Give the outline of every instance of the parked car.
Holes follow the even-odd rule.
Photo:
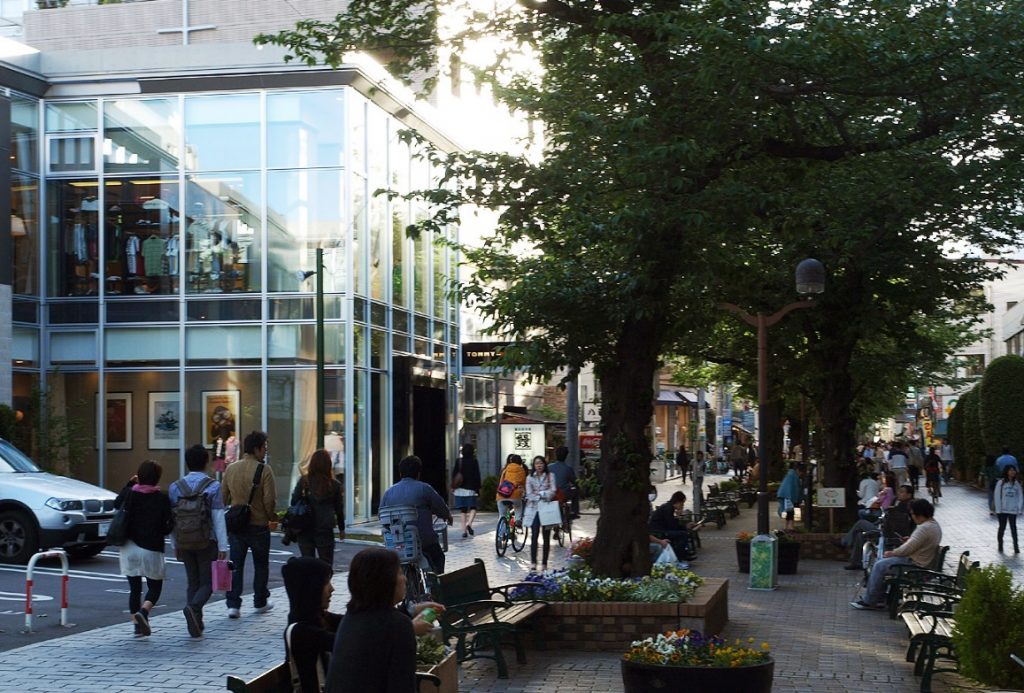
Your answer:
[[[81,558],[95,556],[106,546],[106,533],[114,513],[115,493],[94,485],[46,472],[37,467],[26,455],[6,440],[0,439],[0,562],[26,563],[34,553],[47,548],[64,548],[70,557]]]

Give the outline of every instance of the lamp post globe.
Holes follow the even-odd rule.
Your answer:
[[[796,286],[797,293],[801,295],[815,295],[824,293],[825,289],[825,285],[826,273],[824,265],[818,260],[811,258],[806,258],[798,264],[795,272]]]

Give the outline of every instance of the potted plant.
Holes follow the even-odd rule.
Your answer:
[[[742,531],[737,533],[736,538],[736,551],[738,567],[739,572],[744,573],[749,573],[750,555],[750,543],[754,536],[751,532]]]
[[[785,575],[797,574],[798,565],[800,553],[800,542],[796,540],[793,531],[779,530],[775,532],[778,542],[778,573]]]
[[[569,558],[568,562],[570,567],[578,567],[589,563],[593,545],[593,538],[585,537],[573,542],[569,550]]]
[[[458,693],[458,677],[457,664],[455,652],[431,635],[417,636],[417,671],[437,675],[441,680],[440,693]],[[420,687],[422,692],[438,693],[438,688],[429,683],[423,682]]]
[[[695,630],[684,629],[668,632],[634,642],[620,661],[625,693],[649,693],[672,690],[697,690],[707,693],[732,693],[739,690],[745,693],[771,693],[774,665],[767,642],[754,648],[752,637],[745,646],[738,640],[731,644],[717,636],[706,636]]]

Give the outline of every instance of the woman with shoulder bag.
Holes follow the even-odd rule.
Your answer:
[[[504,506],[511,504],[515,506],[517,522],[522,522],[523,500],[527,475],[525,466],[522,457],[517,454],[513,453],[508,455],[505,466],[502,471],[499,480],[496,497],[499,513],[504,512]]]
[[[539,502],[544,501],[552,501],[555,497],[557,488],[553,475],[547,471],[547,460],[539,455],[534,457],[532,461],[533,471],[526,481],[526,504],[523,521],[524,526],[532,529],[531,538],[531,571],[537,571],[538,535],[543,531],[543,559],[542,570],[547,572],[550,549],[551,526],[542,527],[539,510]]]
[[[463,539],[475,534],[472,525],[476,515],[478,498],[481,484],[479,465],[474,453],[474,446],[468,443],[461,448],[461,457],[457,460],[453,471],[452,484],[454,499],[454,507],[462,512]]]
[[[342,486],[333,476],[332,460],[328,451],[319,448],[311,457],[306,475],[300,478],[291,495],[291,507],[304,501],[311,517],[307,522],[306,526],[293,533],[303,557],[318,557],[333,568],[334,548],[334,530],[336,526],[339,531],[339,538],[344,539],[344,499]]]
[[[158,486],[163,469],[156,461],[146,460],[139,466],[137,474],[130,479],[115,500],[115,508],[125,507],[127,518],[127,537],[120,549],[120,573],[128,578],[129,586],[129,609],[136,636],[150,636],[151,630],[148,615],[160,597],[165,576],[164,538],[172,532],[174,525],[172,507],[169,498]],[[144,602],[142,598],[142,580],[145,576],[147,589]]]

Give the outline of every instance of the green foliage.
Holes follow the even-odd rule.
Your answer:
[[[482,479],[481,484],[481,488],[478,497],[478,507],[481,512],[497,512],[496,494],[498,483],[498,476],[490,475]]]
[[[425,667],[429,667],[439,663],[445,658],[445,645],[430,634],[418,636],[416,639],[416,663]]]
[[[69,402],[59,409],[54,405],[52,392],[49,388],[44,391],[36,385],[32,389],[26,415],[26,428],[33,433],[31,442],[26,441],[19,445],[23,451],[31,450],[33,461],[44,470],[63,475],[75,477],[93,437],[84,421],[69,413],[85,410],[85,401]],[[54,371],[52,376],[57,377],[58,372]]]
[[[718,483],[719,490],[723,493],[738,491],[740,487],[739,481],[732,479],[726,479]]]
[[[960,397],[957,408],[962,410],[963,418],[962,426],[963,434],[963,443],[961,451],[962,461],[958,461],[958,465],[963,465],[964,480],[972,480],[977,478],[984,466],[985,456],[980,424],[980,384],[976,386]]]
[[[15,436],[16,413],[11,407],[5,404],[0,404],[0,437],[8,441],[13,441]]]
[[[966,471],[966,464],[960,451],[963,444],[963,415],[958,400],[957,405],[953,407],[948,416],[947,429],[947,438],[953,447],[954,461],[957,477],[962,480],[967,480]]]
[[[565,421],[566,417],[565,412],[548,405],[542,405],[535,408],[534,412],[545,420],[548,421]]]
[[[966,591],[957,611],[953,640],[963,674],[988,685],[1016,689],[1024,688],[1024,670],[1013,663],[1009,654],[1020,654],[1020,647],[1024,640],[1024,590],[1014,587],[1012,574],[1006,566],[990,565],[973,571],[968,575]]]
[[[979,414],[983,444],[985,453],[991,455],[999,455],[1004,446],[1009,447],[1013,453],[1019,455],[1024,454],[1024,415],[1021,411],[1021,404],[1024,400],[1024,356],[1008,355],[993,360],[985,370],[980,386],[980,399]]]

